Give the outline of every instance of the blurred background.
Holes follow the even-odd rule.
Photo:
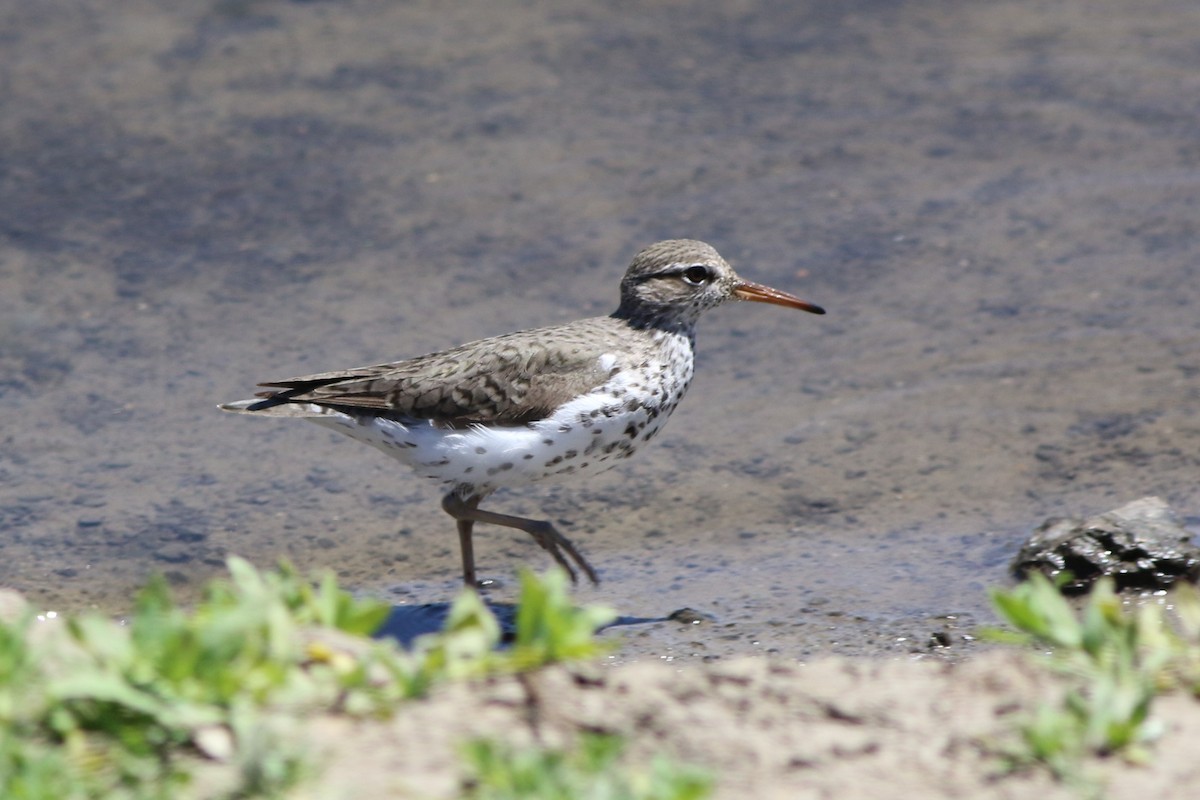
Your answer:
[[[796,293],[829,309],[821,319],[755,304],[726,307],[701,321],[696,382],[663,434],[625,467],[595,479],[495,497],[492,509],[560,521],[605,580],[578,597],[651,619],[687,605],[714,617],[704,632],[667,622],[637,628],[621,657],[695,658],[739,653],[920,652],[931,630],[987,620],[986,588],[1007,582],[1007,563],[1026,534],[1049,516],[1096,514],[1148,493],[1163,496],[1195,527],[1200,520],[1200,9],[1192,0],[1007,0],[447,3],[382,0],[42,0],[0,8],[0,580],[46,608],[122,610],[151,572],[162,572],[187,597],[234,552],[266,566],[285,556],[303,569],[330,568],[350,587],[402,605],[447,600],[458,590],[458,542],[438,490],[375,451],[311,425],[222,416],[216,404],[249,396],[256,381],[408,357],[492,334],[611,312],[619,279],[636,249],[661,238],[694,237],[713,243],[744,276]],[[518,566],[548,564],[527,535],[485,526],[476,537],[477,561],[497,600],[511,596]]]

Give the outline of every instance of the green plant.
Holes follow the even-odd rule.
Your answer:
[[[646,770],[622,769],[618,762],[625,745],[620,738],[612,735],[584,734],[573,751],[538,748],[519,749],[490,739],[475,740],[465,746],[463,752],[471,774],[463,793],[464,800],[701,800],[711,794],[712,780],[706,773],[696,768],[681,766],[661,756],[654,759]]]
[[[221,797],[273,797],[302,778],[302,755],[285,735],[301,714],[324,711],[360,715],[385,715],[438,682],[492,672],[507,672],[601,652],[592,635],[612,612],[574,608],[567,597],[563,575],[523,576],[515,646],[497,652],[501,627],[474,590],[457,598],[444,631],[424,638],[410,654],[391,642],[366,639],[390,611],[384,603],[352,598],[328,574],[312,584],[287,565],[262,573],[240,558],[228,561],[229,579],[212,582],[193,611],[176,606],[163,579],[153,579],[139,594],[126,625],[92,613],[68,618],[57,625],[35,626],[30,614],[0,625],[0,798],[19,800],[72,800],[76,798],[148,799],[176,797],[201,757],[227,765]]]
[[[274,573],[259,573],[244,560],[229,559],[230,581],[213,581],[195,610],[188,613],[174,603],[163,580],[156,577],[140,593],[125,627],[95,614],[65,620],[66,637],[44,654],[49,668],[43,678],[45,713],[30,720],[44,742],[60,745],[76,758],[77,771],[98,781],[84,781],[88,795],[131,787],[152,797],[154,786],[166,790],[184,780],[184,762],[192,751],[235,763],[245,780],[239,793],[266,797],[296,780],[299,755],[284,756],[261,746],[263,731],[252,723],[258,711],[268,705],[311,708],[347,703],[347,695],[360,700],[366,685],[360,674],[365,664],[388,663],[397,675],[405,675],[402,655],[376,643],[364,649],[359,659],[319,659],[305,637],[310,626],[357,635],[377,625],[388,609],[378,602],[353,600],[328,576],[314,588],[285,565]],[[356,707],[363,712],[370,706],[359,701]]]
[[[1054,648],[1050,664],[1075,680],[1058,705],[1041,707],[1019,727],[1020,745],[1006,754],[1013,766],[1042,763],[1061,779],[1082,780],[1082,760],[1089,755],[1119,755],[1134,762],[1148,759],[1147,745],[1162,732],[1151,716],[1153,698],[1161,690],[1183,686],[1195,692],[1200,685],[1200,600],[1192,586],[1176,590],[1176,614],[1172,618],[1160,604],[1145,604],[1134,613],[1124,610],[1111,581],[1101,580],[1093,589],[1082,611],[1077,613],[1052,582],[1037,573],[1010,591],[995,591],[991,594],[998,611],[1017,631],[992,631],[992,638],[1020,644],[1048,645]]]
[[[425,685],[439,675],[460,678],[492,673],[525,672],[553,663],[594,658],[609,651],[613,645],[596,641],[595,634],[599,628],[615,619],[615,612],[603,606],[576,607],[571,601],[567,589],[567,575],[562,569],[554,569],[539,577],[524,569],[520,575],[520,590],[513,638],[510,647],[498,649],[502,638],[500,624],[475,591],[465,591],[453,602],[444,631],[418,640],[415,649]]]
[[[515,627],[515,636],[510,653],[510,668],[520,671],[532,669],[551,663],[595,658],[611,650],[612,645],[598,642],[594,636],[597,630],[615,620],[617,615],[612,609],[600,606],[577,607],[570,601],[566,573],[557,568],[539,578],[526,569],[520,573],[521,589]]]

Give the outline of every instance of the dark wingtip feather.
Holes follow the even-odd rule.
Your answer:
[[[247,406],[245,410],[251,412],[263,410],[280,405],[286,404],[288,400],[276,394],[270,394],[264,399]],[[267,394],[265,393],[260,393],[259,397]]]

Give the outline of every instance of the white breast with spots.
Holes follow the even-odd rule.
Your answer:
[[[537,482],[604,471],[634,452],[657,433],[684,394],[693,374],[692,344],[686,336],[663,333],[653,357],[620,370],[602,386],[559,407],[550,417],[527,425],[503,426],[473,425],[464,429],[439,427],[428,421],[401,422],[375,417],[355,417],[328,409],[308,419],[373,446],[413,468],[420,475],[480,493]],[[618,362],[614,355],[603,355],[600,364],[607,372]]]

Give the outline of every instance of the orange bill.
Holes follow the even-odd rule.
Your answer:
[[[740,299],[775,304],[805,311],[816,314],[825,314],[824,309],[788,293],[763,285],[748,281],[742,281],[733,290],[733,294]]]

